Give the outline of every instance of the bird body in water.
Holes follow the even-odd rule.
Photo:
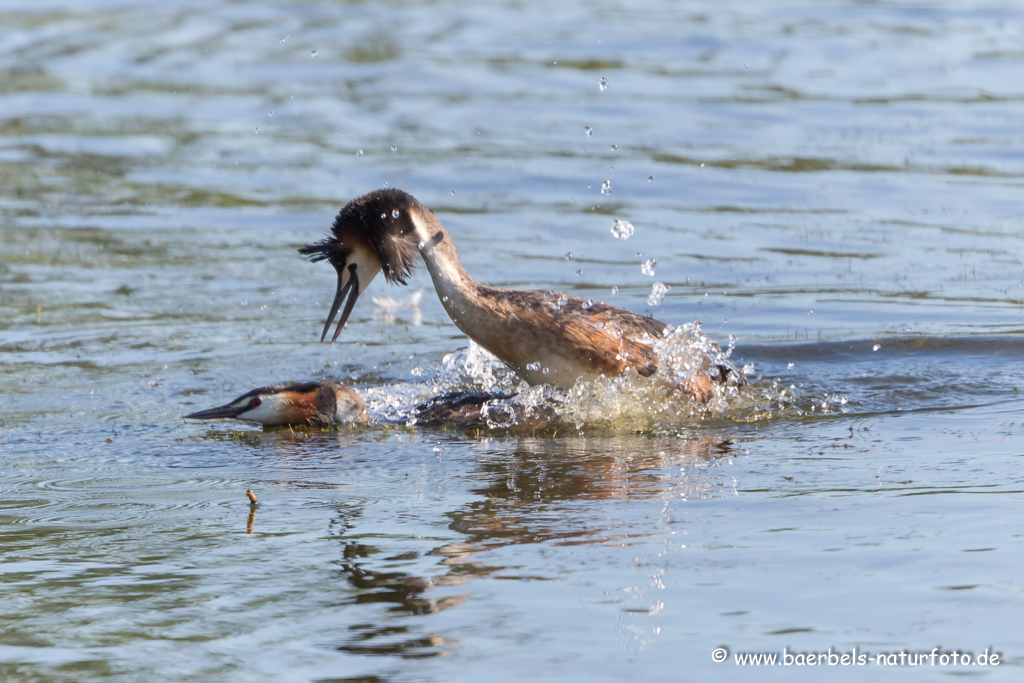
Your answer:
[[[285,383],[255,389],[222,406],[189,414],[184,418],[201,420],[229,418],[258,423],[268,427],[298,426],[327,427],[333,424],[352,425],[366,423],[369,419],[365,403],[356,391],[338,382],[324,380],[319,382]],[[415,407],[412,412],[416,424],[431,426],[446,424],[461,426],[485,425],[486,421],[481,413],[486,401],[509,398],[505,395],[474,392],[457,392],[431,399]]]
[[[337,290],[322,335],[322,342],[340,308],[345,305],[331,341],[336,340],[348,319],[356,300],[381,270],[388,282],[404,284],[414,268],[417,251],[425,262],[440,301],[457,327],[473,340],[515,370],[518,375],[532,385],[547,383],[563,389],[571,389],[577,381],[618,376],[632,369],[646,378],[656,374],[660,363],[654,346],[672,328],[666,323],[616,307],[557,292],[500,289],[478,283],[464,268],[449,234],[435,214],[409,194],[395,189],[382,189],[354,198],[337,215],[328,238],[299,250],[313,261],[327,260],[338,272]],[[693,399],[703,404],[713,396],[712,373],[720,383],[729,373],[724,367],[714,372],[709,365],[706,372],[693,373],[680,387]]]

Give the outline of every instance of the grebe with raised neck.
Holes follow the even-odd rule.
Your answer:
[[[568,391],[577,381],[619,376],[631,368],[645,378],[656,374],[660,363],[654,345],[672,329],[667,323],[609,305],[558,292],[501,289],[480,284],[464,269],[450,236],[438,217],[412,196],[398,189],[380,189],[353,199],[339,212],[326,239],[298,250],[313,262],[327,260],[338,273],[337,288],[320,341],[324,340],[339,309],[344,308],[332,338],[332,344],[343,329],[359,296],[381,270],[388,282],[404,284],[414,268],[416,252],[422,256],[444,308],[460,330],[506,364],[531,385],[547,383]],[[723,383],[732,369],[708,363],[707,372],[694,372],[680,386],[695,402],[706,403],[714,394],[714,382]]]

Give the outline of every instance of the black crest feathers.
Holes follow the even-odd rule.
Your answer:
[[[363,195],[352,200],[337,214],[331,229],[332,234],[322,241],[300,248],[299,252],[314,262],[328,260],[337,268],[343,268],[355,243],[366,243],[381,263],[383,273],[388,282],[396,282],[404,285],[414,269],[417,249],[409,211],[420,206],[416,199],[403,191],[394,189],[381,189]]]

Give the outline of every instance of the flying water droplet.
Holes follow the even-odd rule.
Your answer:
[[[650,182],[654,180],[654,176],[652,175],[650,175],[647,180]]]
[[[587,310],[591,308],[594,304],[595,303],[592,299],[587,299],[581,307],[582,309]]]
[[[605,77],[601,77],[599,81],[599,88],[602,93],[608,89],[608,82]]]
[[[259,127],[256,127],[255,129],[255,133],[258,134],[261,132]]]
[[[670,288],[662,283],[656,281],[652,286],[652,288],[647,300],[648,306],[655,306],[661,304],[663,301],[667,292]]]
[[[311,53],[311,57],[313,58],[317,58],[318,54],[316,50],[312,50]]]
[[[611,194],[611,184],[610,180],[605,180],[602,184],[601,191],[602,195],[607,196]]]
[[[362,149],[358,149],[355,154],[356,157],[360,157],[364,155],[364,153]]]
[[[533,371],[540,371],[541,369],[541,364],[538,362],[533,362],[535,363],[530,363],[526,366],[528,370]]]
[[[613,285],[611,289],[611,292],[613,295],[618,293],[619,289],[617,285]]]
[[[582,269],[577,269],[575,272],[576,276],[579,277],[582,275]]]
[[[587,136],[588,137],[592,137],[593,135],[593,128],[589,126],[585,126],[584,129]]]
[[[657,263],[656,259],[651,258],[644,261],[641,268],[642,274],[653,277],[655,269]]]
[[[390,148],[392,152],[397,152],[398,150],[397,146],[394,145],[390,147]]]
[[[556,309],[567,305],[568,299],[565,294],[561,294],[558,299],[556,303]]]
[[[574,257],[573,256],[572,252],[566,252],[565,255],[565,260],[569,261],[570,260]]]
[[[268,117],[273,117],[274,113],[274,111],[273,110],[269,110],[268,113]]]
[[[878,344],[875,344],[872,349],[873,351],[877,351],[882,347]]]
[[[386,215],[385,213],[381,213],[380,216],[381,220],[386,219]]]
[[[392,212],[392,218],[397,219],[399,218],[400,214],[399,210],[395,208]]]
[[[622,240],[626,240],[634,234],[635,228],[629,221],[623,220],[615,220],[611,228],[611,234],[616,238]]]
[[[588,191],[590,189],[592,189],[592,184],[588,183],[586,187],[587,187]]]
[[[618,145],[616,144],[612,144],[611,146],[611,150],[613,151],[617,151],[618,147]]]
[[[700,165],[701,168],[704,168],[705,167],[705,163],[702,162]]]
[[[287,35],[281,39],[280,42],[282,44],[286,43],[287,41],[290,37],[290,35]]]
[[[622,335],[622,330],[617,324],[613,322],[609,322],[605,327],[606,331],[615,339],[621,339]]]
[[[451,190],[451,195],[454,196],[456,195],[456,190],[452,189],[454,190]]]

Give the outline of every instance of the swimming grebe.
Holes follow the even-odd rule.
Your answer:
[[[335,423],[352,424],[367,422],[368,416],[364,401],[354,390],[342,384],[331,381],[303,383],[284,383],[255,389],[244,394],[226,405],[185,415],[185,419],[209,419],[230,418],[261,423],[266,426],[304,425],[322,427]]]
[[[337,215],[328,238],[298,250],[312,261],[327,260],[338,272],[337,290],[321,337],[323,341],[340,307],[345,304],[331,342],[335,341],[348,320],[355,302],[381,269],[388,282],[404,284],[413,269],[417,250],[425,261],[439,299],[458,328],[506,364],[531,385],[545,383],[570,390],[579,378],[616,377],[631,368],[648,378],[659,370],[653,343],[663,338],[670,325],[623,309],[557,292],[506,290],[479,284],[465,271],[449,235],[437,216],[412,196],[398,189],[380,189],[351,200]],[[682,383],[683,391],[702,404],[713,396],[713,383],[707,373],[697,372]],[[728,368],[710,369],[720,382],[726,379]]]
[[[255,389],[244,394],[226,405],[189,414],[184,418],[199,420],[229,418],[259,423],[265,426],[302,426],[325,427],[335,423],[351,425],[368,422],[368,415],[364,400],[352,389],[335,381],[326,380],[318,382],[286,383]],[[416,424],[427,426],[446,424],[461,426],[478,426],[487,424],[481,413],[487,401],[508,399],[507,395],[472,392],[456,392],[433,398],[415,407],[412,412]]]

